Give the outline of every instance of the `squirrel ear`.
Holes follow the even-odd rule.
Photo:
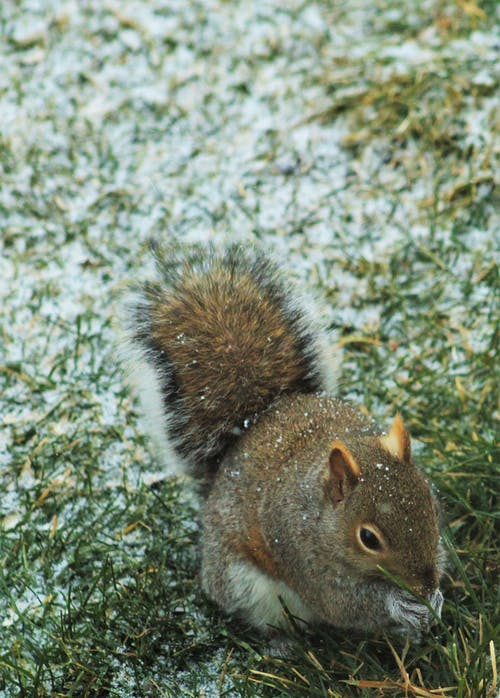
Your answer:
[[[340,441],[337,440],[332,443],[329,459],[329,470],[328,487],[329,493],[337,504],[344,500],[346,495],[356,483],[361,473],[360,469],[358,464],[346,446]]]
[[[379,440],[383,448],[395,457],[404,462],[409,462],[411,457],[411,448],[410,437],[404,425],[400,415],[397,413],[395,417],[388,433],[380,437]]]

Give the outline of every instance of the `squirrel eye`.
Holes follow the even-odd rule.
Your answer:
[[[379,539],[375,533],[371,530],[367,528],[362,527],[359,532],[359,536],[360,540],[364,547],[365,547],[372,551],[377,551],[382,549],[382,545]]]

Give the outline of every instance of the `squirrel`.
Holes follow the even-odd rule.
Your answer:
[[[160,447],[168,459],[199,483],[202,496],[201,577],[203,590],[225,613],[238,616],[255,628],[271,633],[290,627],[286,611],[305,625],[328,624],[339,628],[372,632],[381,629],[419,639],[441,615],[443,597],[438,585],[444,570],[444,552],[440,541],[439,508],[428,483],[412,459],[410,438],[399,414],[385,433],[372,419],[332,394],[332,366],[325,353],[326,334],[316,328],[308,310],[277,267],[261,252],[235,245],[218,254],[212,249],[168,258],[158,248],[155,256],[161,280],[137,285],[125,313],[126,352],[133,376]]]

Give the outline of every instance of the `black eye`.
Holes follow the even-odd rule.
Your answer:
[[[359,537],[363,545],[370,550],[377,551],[381,549],[382,545],[379,539],[375,533],[369,529],[362,527],[359,533]]]

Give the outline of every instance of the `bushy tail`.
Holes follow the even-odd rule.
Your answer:
[[[257,252],[234,245],[220,256],[211,251],[175,259],[157,251],[157,264],[161,277],[159,282],[145,284],[138,289],[127,310],[126,317],[129,357],[135,365],[135,381],[153,420],[195,477],[206,479],[215,469],[222,455],[233,440],[280,395],[286,392],[314,392],[325,388],[323,364],[317,331],[313,331],[305,313],[274,265]]]

